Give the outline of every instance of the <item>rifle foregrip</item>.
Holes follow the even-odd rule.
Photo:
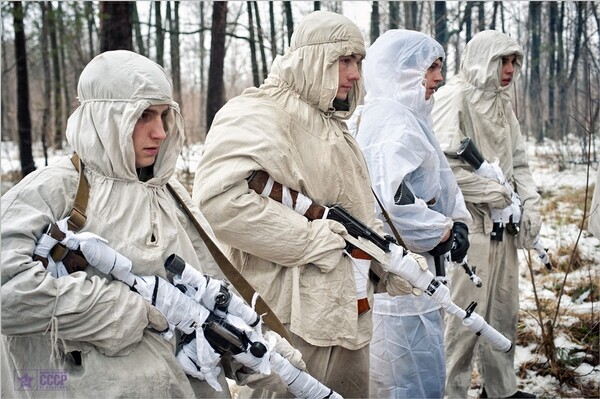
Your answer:
[[[248,187],[259,194],[262,194],[269,181],[270,177],[267,172],[260,170],[256,170],[247,179]],[[303,216],[310,220],[321,219],[323,216],[326,208],[313,202]],[[283,192],[284,188],[281,183],[274,181],[273,185],[268,197],[282,204]],[[293,206],[295,207],[298,196],[298,191],[288,188],[293,202]]]

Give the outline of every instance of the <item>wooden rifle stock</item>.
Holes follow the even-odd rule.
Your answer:
[[[253,172],[247,179],[249,188],[261,195],[264,190],[270,177],[268,173],[261,170]],[[325,207],[317,204],[313,203],[304,214],[305,217],[310,220],[321,219],[325,212]],[[283,185],[275,181],[268,197],[282,204],[283,194]],[[298,198],[298,191],[291,189],[289,189],[293,202],[293,206],[295,206]]]

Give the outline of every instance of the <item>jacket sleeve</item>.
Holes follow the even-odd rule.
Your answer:
[[[502,208],[510,204],[510,192],[499,183],[493,180],[477,175],[471,167],[454,156],[459,148],[461,141],[467,136],[472,137],[473,132],[466,132],[464,120],[469,111],[464,109],[459,95],[450,95],[437,101],[433,111],[434,131],[443,150],[448,156],[448,162],[454,173],[459,187],[466,202],[477,204],[488,204],[493,208]]]
[[[265,132],[277,132],[287,127],[278,126],[283,118],[244,118],[232,109],[222,109],[212,126],[206,141],[201,163],[194,178],[193,199],[209,222],[217,238],[224,243],[240,250],[283,266],[294,267],[312,263],[316,265],[337,265],[346,243],[341,235],[333,232],[330,227],[333,222],[329,220],[319,220],[311,221],[287,207],[250,189],[246,180],[254,170],[264,170],[278,180],[269,169],[268,165],[283,165],[287,163],[286,150],[276,151],[273,143]],[[267,161],[262,159],[258,154],[277,154]]]
[[[520,195],[523,208],[534,210],[539,212],[541,198],[537,191],[537,185],[534,180],[530,169],[526,149],[526,145],[523,139],[518,122],[515,115],[511,113],[512,118],[510,122],[512,126],[511,130],[513,133],[512,141],[513,147],[513,177],[517,193]]]
[[[472,222],[472,218],[466,206],[465,200],[461,190],[457,184],[454,188],[455,202],[455,206],[451,214],[451,217],[454,222],[461,222],[469,226]]]
[[[429,251],[438,245],[445,233],[452,228],[452,219],[428,207],[424,200],[420,198],[411,185],[407,176],[422,164],[424,152],[419,150],[420,143],[408,147],[405,140],[397,140],[380,142],[367,148],[365,152],[374,189],[389,214],[391,219],[409,250],[420,253]],[[395,195],[401,183],[415,194],[415,202],[411,204],[399,205],[395,203]]]
[[[2,261],[2,285],[0,289],[2,318],[2,333],[8,335],[20,335],[41,334],[52,328],[57,338],[72,341],[80,341],[92,344],[108,355],[112,355],[140,341],[144,330],[148,324],[147,307],[140,296],[130,291],[126,285],[95,276],[90,277],[83,271],[59,278],[55,278],[48,274],[41,263],[31,258],[37,241],[50,223],[66,216],[72,203],[65,199],[73,198],[77,179],[74,170],[62,170],[61,175],[53,174],[46,169],[25,179],[2,197],[1,257]]]

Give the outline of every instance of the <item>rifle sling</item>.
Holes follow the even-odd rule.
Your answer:
[[[382,213],[392,232],[398,244],[406,249],[406,246],[401,237],[398,231],[395,227],[388,213],[381,202],[373,189],[372,190],[373,194],[382,211]]]
[[[84,166],[77,153],[74,153],[71,160],[75,168],[79,173],[79,178],[76,196],[74,202],[68,221],[69,228],[73,231],[78,231],[82,228],[86,221],[86,212],[89,196],[89,185],[84,173]]]
[[[73,165],[79,174],[77,190],[73,206],[70,212],[68,222],[69,230],[77,232],[82,228],[86,221],[86,212],[89,196],[89,185],[84,173],[84,165],[76,152],[70,158]],[[84,270],[87,265],[86,260],[79,251],[72,251],[62,244],[59,243],[51,249],[49,256],[56,262],[61,261],[69,273]],[[65,236],[54,223],[52,227],[51,235],[60,242]],[[44,267],[48,267],[48,259],[42,257],[34,254],[33,259],[42,262]]]
[[[167,183],[167,188],[180,205],[195,227],[218,265],[228,280],[246,301],[250,304],[256,291],[250,284],[222,252],[202,227],[187,205],[171,185]],[[262,314],[266,325],[272,330],[284,338],[290,343],[292,343],[291,337],[279,319],[259,294],[256,303],[256,309],[257,313]]]

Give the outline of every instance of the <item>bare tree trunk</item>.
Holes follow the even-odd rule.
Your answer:
[[[207,104],[207,132],[218,110],[225,104],[225,98],[223,74],[225,51],[225,38],[227,18],[227,2],[213,2],[213,9],[211,35],[211,49],[208,81]]]
[[[579,90],[577,88],[580,82],[577,78],[578,66],[582,55],[581,46],[582,48],[581,41],[585,31],[586,23],[585,13],[586,15],[587,2],[583,1],[576,2],[577,19],[575,36],[573,39],[574,46],[573,51],[573,57],[568,81],[570,85],[575,85],[574,90],[569,89],[569,93],[573,93],[573,99],[575,102],[574,106],[576,110],[579,110],[578,102],[579,98],[578,94]],[[583,138],[582,142],[585,141],[587,135],[580,124],[575,124],[575,130],[578,132],[578,136]],[[585,146],[583,152],[585,155]]]
[[[478,4],[478,30],[479,32],[485,30],[485,1],[479,1]]]
[[[456,47],[454,67],[454,74],[458,73],[460,69],[461,51],[460,42],[460,36],[464,25],[465,35],[465,43],[467,43],[471,40],[472,34],[472,10],[473,2],[469,1],[465,1],[465,6],[462,17],[460,21],[458,30],[456,32]]]
[[[149,4],[149,9],[147,17],[148,19],[148,27],[152,27],[152,23],[153,9],[154,3],[152,0]],[[148,50],[148,55],[150,58],[151,50],[151,38],[150,29],[146,38],[146,47]]]
[[[291,43],[291,37],[293,33],[294,29],[293,17],[292,12],[291,2],[289,1],[283,1],[283,6],[284,10],[287,29],[288,45],[292,44]]]
[[[277,53],[276,30],[275,23],[274,10],[273,1],[269,1],[269,8],[270,30],[270,38],[271,48],[272,60],[276,59]]]
[[[137,50],[141,55],[147,56],[142,35],[139,17],[137,9],[137,2],[134,2],[132,6],[132,14],[136,40]]]
[[[48,2],[48,8],[50,24],[49,25],[50,30],[49,34],[51,46],[51,53],[53,74],[54,90],[54,123],[53,148],[58,150],[62,149],[63,133],[63,121],[62,117],[63,113],[63,105],[61,87],[60,70],[59,53],[56,29],[57,21],[57,16],[53,9],[52,2]]]
[[[374,43],[377,38],[378,38],[380,34],[379,21],[379,6],[378,1],[372,1],[372,8],[370,22],[370,43]]]
[[[63,20],[64,16],[62,8],[62,2],[58,2],[58,10],[59,20],[58,24],[59,42],[59,53],[61,66],[62,76],[61,84],[62,86],[65,105],[63,108],[63,112],[66,114],[61,115],[61,121],[66,119],[67,115],[71,113],[71,99],[74,99],[75,96],[70,95],[66,62],[65,49],[67,46],[65,35],[65,29]]]
[[[95,56],[94,39],[94,32],[96,29],[94,14],[94,6],[92,2],[85,2],[85,11],[87,23],[87,27],[89,50],[89,59],[91,59]]]
[[[15,35],[15,55],[17,70],[17,113],[19,136],[19,149],[22,175],[23,177],[30,173],[36,169],[32,152],[31,127],[31,119],[29,105],[29,90],[27,60],[26,41],[23,19],[24,19],[24,10],[20,1],[13,2],[13,20]]]
[[[156,61],[159,65],[164,66],[164,31],[162,26],[162,22],[161,1],[154,1],[155,9],[155,14],[156,36]]]
[[[558,36],[557,62],[558,92],[559,107],[558,107],[560,130],[560,139],[563,139],[567,136],[569,128],[569,121],[567,105],[568,103],[568,82],[567,75],[568,71],[567,62],[565,55],[565,47],[562,33],[564,28],[565,12],[565,3],[562,1],[557,29],[559,33]]]
[[[465,35],[466,43],[467,43],[471,40],[472,36],[472,11],[473,3],[467,0],[466,4],[464,20],[465,22]]]
[[[206,48],[204,44],[205,40],[204,30],[206,26],[205,22],[206,18],[204,14],[204,8],[205,2],[202,1],[198,3],[200,7],[200,110],[205,109],[204,99],[206,94],[204,85],[205,85],[206,66],[204,64],[204,60],[206,57]],[[200,123],[202,126],[202,117]],[[199,114],[203,114],[203,112],[199,112]]]
[[[400,3],[397,1],[389,1],[389,16],[388,29],[398,29],[400,24]]]
[[[179,1],[173,1],[172,13],[168,12],[169,20],[169,26],[170,34],[169,32],[171,55],[171,63],[173,82],[174,98],[179,104],[181,110],[183,113],[183,101],[181,87],[180,49],[179,22]],[[168,7],[171,2],[167,2]]]
[[[496,1],[494,1],[493,7],[493,11],[492,20],[490,24],[490,28],[491,30],[495,30],[496,29],[496,25],[497,19],[498,9],[501,3],[502,2]]]
[[[258,2],[253,0],[254,12],[256,17],[257,37],[257,41],[258,41],[261,58],[262,68],[262,80],[266,79],[268,73],[268,69],[265,50],[264,42],[263,37],[264,39],[264,33],[262,28],[258,6]]]
[[[4,37],[6,33],[4,29],[0,29],[0,34],[1,40],[0,44],[1,48],[0,54],[2,61],[2,76],[1,85],[4,89],[0,90],[1,102],[1,118],[2,140],[9,140],[17,142],[18,140],[17,130],[15,124],[15,118],[9,116],[15,114],[15,109],[14,93],[16,92],[16,88],[14,85],[16,80],[8,74],[8,70],[13,68],[14,66],[13,60],[11,58],[11,66],[9,66],[7,46],[7,42]]]
[[[132,32],[133,28],[132,9],[132,2],[124,1],[125,2],[115,1],[102,1],[99,3],[100,9],[100,52],[120,49],[133,51],[133,39]]]
[[[419,5],[417,1],[403,1],[404,6],[405,16],[405,21],[406,29],[417,30],[418,24],[418,13]]]
[[[435,39],[441,44],[443,48],[445,53],[447,53],[448,41],[449,38],[446,21],[447,17],[446,1],[436,1],[434,6],[435,32]]]
[[[529,28],[531,33],[530,60],[530,75],[529,92],[530,116],[529,120],[530,130],[532,134],[536,139],[538,143],[542,142],[544,135],[543,128],[542,103],[539,99],[541,84],[540,69],[541,37],[540,33],[541,21],[541,11],[542,3],[537,1],[533,1],[529,3],[529,14],[530,24]]]
[[[253,78],[253,83],[255,87],[259,87],[260,83],[258,68],[258,61],[256,55],[256,45],[254,31],[254,27],[252,11],[252,1],[247,1],[248,26],[249,36],[250,51],[251,61],[252,74]]]
[[[84,34],[83,29],[84,23],[82,15],[81,4],[75,2],[70,4],[74,14],[75,23],[74,32],[74,45],[69,53],[69,60],[72,67],[74,76],[79,76],[83,67],[89,59],[87,57],[83,48]]]
[[[558,14],[558,7],[557,2],[549,2],[548,5],[549,22],[548,43],[548,116],[546,128],[546,136],[555,139],[557,137],[555,129],[555,92],[557,83],[556,68],[556,53]]]
[[[47,2],[41,1],[40,5],[42,16],[42,29],[40,37],[40,45],[44,82],[44,107],[42,113],[42,117],[41,140],[46,167],[48,164],[48,130],[50,125],[51,117],[52,91],[50,60],[48,40],[49,24],[46,3]]]
[[[500,2],[500,6],[501,24],[501,31],[504,33],[506,33],[505,22],[504,10],[504,6],[502,2]]]

